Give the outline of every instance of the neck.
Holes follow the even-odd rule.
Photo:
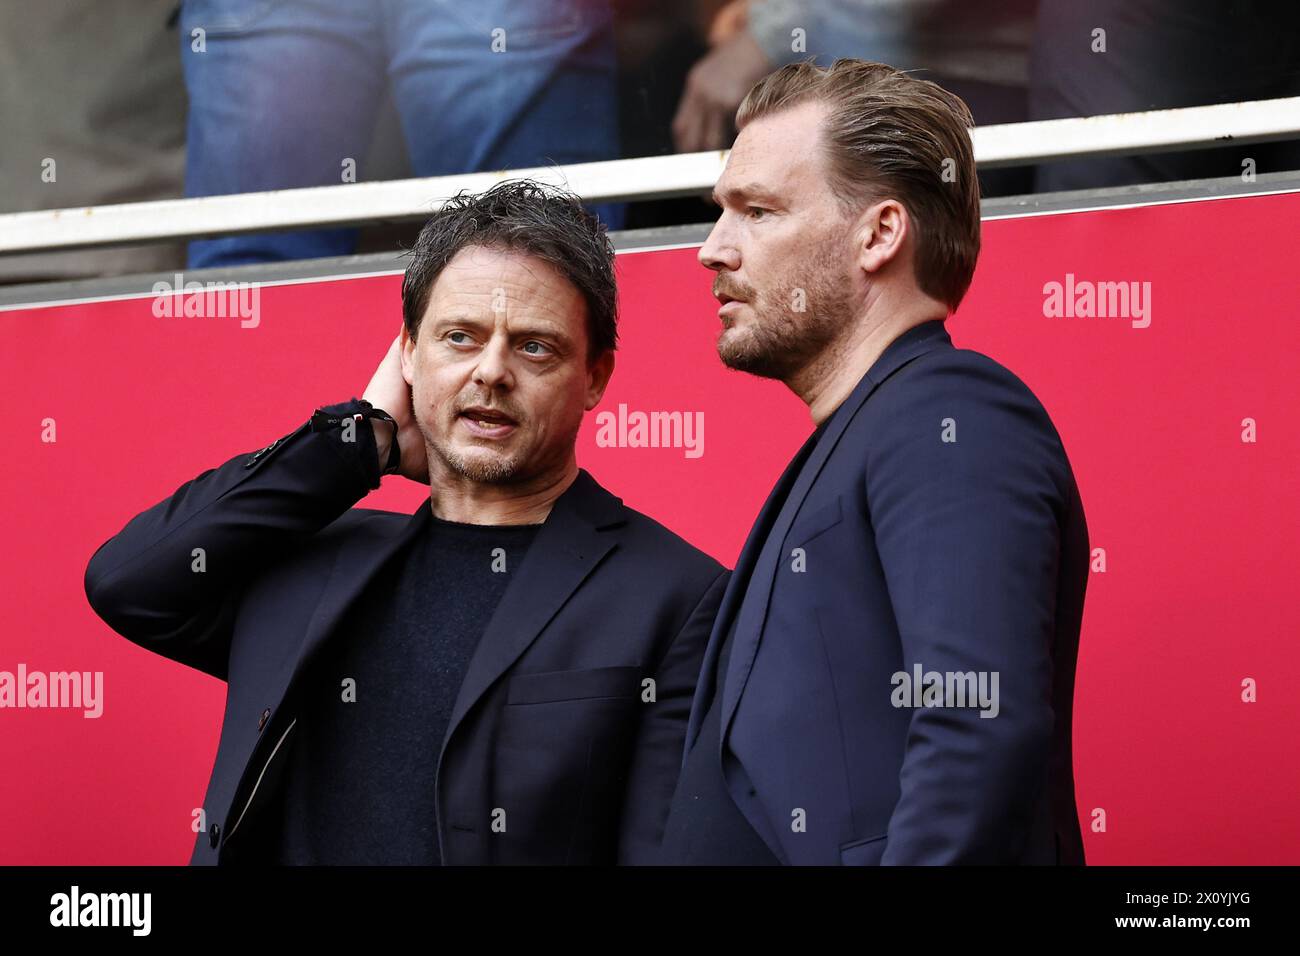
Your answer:
[[[893,341],[912,328],[931,320],[947,318],[947,308],[933,299],[922,297],[907,304],[891,303],[881,296],[874,299],[869,297],[859,318],[853,322],[815,358],[784,382],[808,407],[815,425],[821,425],[848,397],[865,374]]]
[[[523,483],[496,484],[474,481],[444,468],[431,482],[430,505],[433,515],[444,520],[462,523],[488,525],[510,525],[537,524],[545,521],[556,501],[578,476],[577,460],[571,457],[563,468]]]

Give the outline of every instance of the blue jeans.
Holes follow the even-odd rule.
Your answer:
[[[605,0],[184,0],[180,22],[184,76],[189,97],[186,196],[202,196],[341,183],[347,161],[364,162],[386,86],[391,86],[414,175],[425,176],[615,159],[619,154],[612,14]],[[354,251],[357,230],[350,228],[276,234],[256,234],[191,242],[190,268],[344,255]],[[593,206],[612,230],[622,225],[623,205]],[[204,53],[193,50],[197,28],[203,29]]]

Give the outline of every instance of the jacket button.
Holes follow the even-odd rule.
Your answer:
[[[259,733],[263,730],[271,715],[271,710],[267,707],[262,713],[259,718],[258,727]]]
[[[219,843],[220,835],[220,825],[215,823],[211,825],[209,832],[210,842],[211,847],[215,849]]]

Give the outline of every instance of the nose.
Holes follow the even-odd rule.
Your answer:
[[[706,268],[716,272],[724,270],[736,271],[740,265],[740,255],[732,236],[730,226],[730,213],[724,211],[715,224],[698,253],[698,261]]]
[[[507,337],[502,334],[494,334],[488,341],[480,352],[473,373],[473,381],[478,385],[489,390],[513,387],[513,375],[510,368],[510,345]]]

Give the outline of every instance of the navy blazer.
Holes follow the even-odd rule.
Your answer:
[[[751,531],[723,601],[706,656],[704,674],[715,672],[720,643],[734,625],[734,644],[724,679],[720,758],[728,792],[779,860],[788,864],[1084,863],[1070,757],[1073,685],[1089,555],[1088,536],[1079,493],[1061,440],[1041,404],[1016,376],[981,353],[954,348],[941,320],[914,327],[890,344],[832,416],[804,466],[787,468]],[[688,740],[694,742],[711,697],[712,681],[705,678],[693,704]],[[988,705],[972,706],[979,693],[957,696],[957,688],[975,690],[982,674]],[[937,674],[953,695],[925,697],[920,688],[938,687]]]
[[[516,572],[469,663],[438,758],[436,805],[442,858],[447,863],[634,863],[649,859],[657,847],[679,766],[690,702],[705,645],[728,576],[722,566],[649,518],[630,509],[583,471],[557,501]],[[93,610],[119,634],[150,650],[229,682],[221,736],[191,864],[256,861],[259,847],[240,847],[241,831],[267,807],[297,720],[293,689],[309,658],[329,639],[386,559],[423,528],[427,499],[414,515],[351,508],[370,488],[355,461],[340,453],[336,432],[313,432],[307,424],[255,454],[238,456],[196,478],[134,519],[96,551],[86,570],[85,589]],[[206,571],[192,571],[194,548],[205,549]],[[505,809],[506,832],[493,832],[495,809]]]

